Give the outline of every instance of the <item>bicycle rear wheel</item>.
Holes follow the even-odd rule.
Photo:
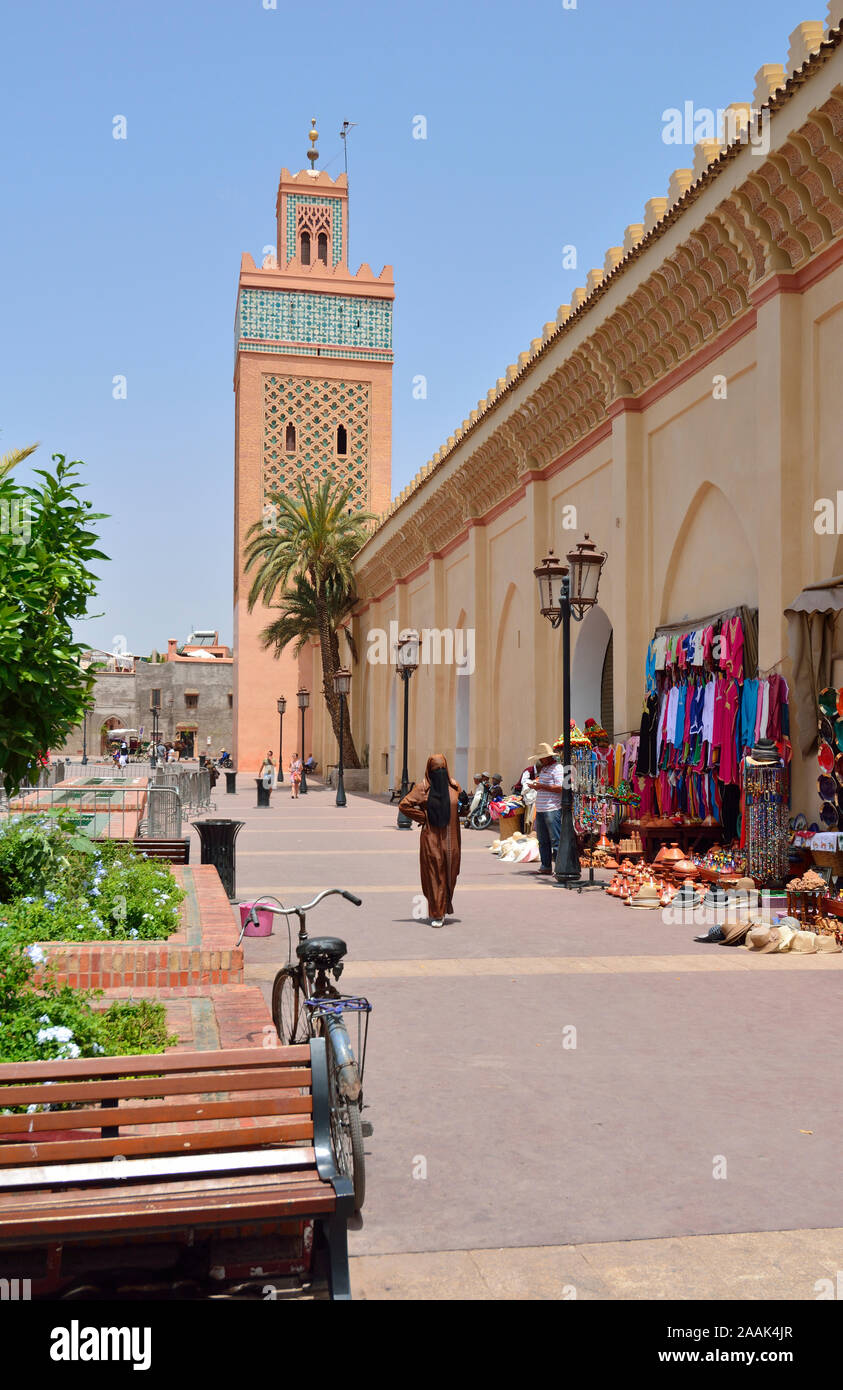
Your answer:
[[[340,1171],[352,1180],[356,1212],[361,1210],[365,1199],[366,1184],[365,1173],[365,1162],[360,1105],[357,1101],[349,1101],[341,1092],[339,1086],[339,1066],[329,1030],[325,1029],[323,1034],[325,1038],[327,1054],[332,1139]]]
[[[310,1036],[310,1023],[305,1005],[306,994],[303,989],[299,970],[293,966],[287,966],[276,974],[272,994],[272,1016],[280,1041],[286,1045],[302,1044],[308,1041]]]

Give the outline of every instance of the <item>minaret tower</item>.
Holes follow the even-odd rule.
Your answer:
[[[282,168],[277,195],[277,256],[267,256],[259,269],[249,253],[242,256],[235,323],[235,373],[234,746],[237,767],[256,771],[268,749],[288,763],[292,752],[323,751],[300,747],[300,724],[295,692],[302,683],[310,689],[312,704],[323,697],[314,690],[309,649],[297,658],[288,647],[278,659],[260,646],[259,634],[274,614],[260,605],[249,615],[246,601],[254,573],[244,574],[244,554],[249,528],[258,520],[271,518],[268,493],[293,490],[299,478],[318,484],[328,478],[350,482],[356,507],[380,514],[390,502],[393,275],[389,265],[376,277],[365,263],[352,275],[348,265],[348,183],[344,173],[333,179],[318,167],[316,120],[309,131],[308,168],[294,174]],[[278,749],[277,697],[287,696],[283,750]]]

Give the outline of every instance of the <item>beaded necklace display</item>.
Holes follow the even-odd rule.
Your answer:
[[[745,759],[745,798],[747,822],[747,866],[749,875],[767,887],[781,887],[785,883],[788,867],[788,832],[787,771],[782,765],[774,763],[757,763],[748,755]]]

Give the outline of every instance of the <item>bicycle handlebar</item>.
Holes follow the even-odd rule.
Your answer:
[[[262,910],[267,910],[277,915],[286,915],[294,913],[307,912],[326,897],[334,894],[342,896],[352,903],[357,906],[362,905],[362,900],[348,891],[335,888],[321,891],[310,903],[287,908],[282,905],[274,906],[269,902],[265,902],[260,898],[255,901],[252,906],[250,917],[256,924],[257,920],[255,914],[259,905]]]

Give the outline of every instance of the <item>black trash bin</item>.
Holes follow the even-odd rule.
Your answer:
[[[235,783],[236,779],[236,771],[231,771],[225,770],[226,786],[226,793],[233,794],[236,792],[236,787]]]
[[[257,794],[257,807],[270,807],[270,802],[271,786],[264,785],[263,778],[256,778]]]
[[[235,841],[243,822],[230,819],[217,818],[194,821],[194,824],[199,834],[201,847],[200,863],[214,865],[218,872],[229,899],[234,900],[236,893],[236,874]]]
[[[200,768],[204,768],[206,764],[207,756],[206,754],[200,754],[198,759]]]

